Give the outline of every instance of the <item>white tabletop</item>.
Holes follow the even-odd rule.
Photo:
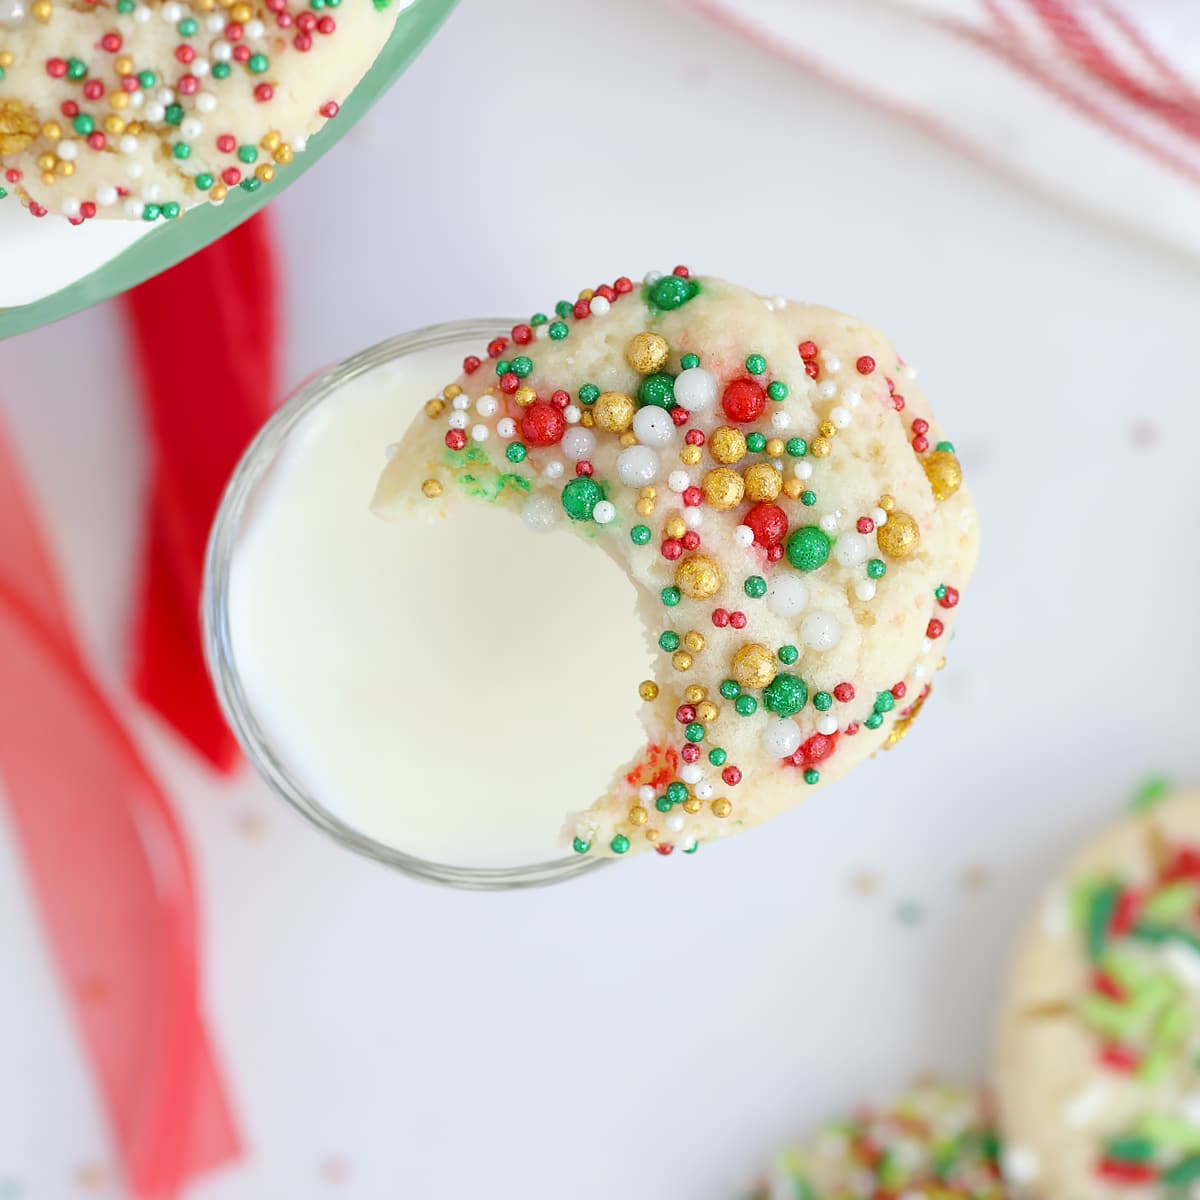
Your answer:
[[[921,377],[959,449],[983,516],[984,551],[945,673],[905,745],[776,823],[689,858],[636,860],[548,892],[484,896],[429,889],[347,855],[282,808],[255,779],[218,784],[128,704],[193,838],[204,899],[208,1008],[250,1149],[243,1162],[204,1178],[196,1200],[514,1196],[537,1200],[713,1200],[730,1196],[780,1140],[865,1095],[884,1093],[922,1068],[981,1076],[1003,960],[1032,893],[1075,839],[1117,810],[1147,773],[1197,777],[1190,667],[1197,659],[1191,519],[1200,488],[1190,449],[1200,441],[1200,395],[1179,360],[1194,343],[1200,273],[1019,192],[925,139],[697,22],[641,0],[590,4],[467,3],[371,118],[274,206],[288,265],[288,380],[390,334],[443,319],[532,308],[612,276],[687,262],[694,270],[852,310],[889,331]],[[4,410],[31,467],[85,638],[107,679],[120,669],[144,474],[133,400],[111,305],[0,347]],[[101,1118],[25,900],[11,846],[0,833],[0,1197],[121,1196]]]

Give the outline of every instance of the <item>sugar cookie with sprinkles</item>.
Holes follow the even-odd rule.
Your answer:
[[[1043,1200],[1193,1200],[1200,1195],[1200,794],[1178,795],[1125,820],[1082,849],[1043,898],[1016,957],[1001,1019],[994,1066],[1000,1122],[1006,1145],[1004,1169],[1018,1195]]]
[[[147,221],[170,220],[198,202],[222,202],[235,188],[251,192],[271,183],[305,147],[308,138],[330,119],[379,54],[407,0],[119,0],[83,3],[74,0],[0,0],[0,197],[16,196],[34,216],[59,213],[76,223],[103,217]]]
[[[589,809],[570,816],[563,839],[579,854],[690,853],[701,844],[759,824],[903,737],[926,699],[977,553],[977,524],[954,448],[942,435],[908,368],[880,333],[833,310],[764,297],[681,267],[636,286],[626,276],[583,292],[503,332],[464,363],[464,374],[429,402],[393,453],[378,485],[374,508],[388,518],[445,517],[457,503],[480,500],[518,513],[533,534],[566,529],[606,551],[630,578],[656,657],[655,678],[629,681],[631,703],[639,697],[648,744]],[[561,721],[586,721],[596,728],[600,756],[605,716],[589,704],[587,676],[547,680],[546,712],[530,715],[529,770],[537,771],[537,744]],[[494,597],[480,598],[480,621],[496,622],[496,636],[523,638],[534,671],[539,659],[537,612],[503,613],[503,579]],[[589,628],[634,599],[614,574],[612,588],[577,616],[582,663]],[[554,580],[547,579],[544,603],[555,604]],[[585,798],[564,795],[564,811]]]
[[[928,1081],[882,1110],[867,1110],[846,1119],[830,1121],[803,1145],[780,1154],[766,1176],[753,1192],[749,1200],[1007,1200],[1009,1195],[1000,1177],[997,1139],[988,1102],[983,1093]]]

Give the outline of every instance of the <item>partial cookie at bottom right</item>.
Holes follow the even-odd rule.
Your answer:
[[[1014,960],[998,1032],[994,1077],[1006,1177],[1019,1196],[1039,1200],[1200,1200],[1200,794],[1179,795],[1110,829],[1081,850],[1042,899]]]

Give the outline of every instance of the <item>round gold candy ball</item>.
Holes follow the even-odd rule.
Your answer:
[[[780,493],[783,481],[780,472],[770,464],[760,463],[748,468],[744,473],[745,495],[754,502],[773,501]]]
[[[683,537],[687,528],[683,518],[678,516],[669,518],[664,524],[664,531],[670,539],[678,539]]]
[[[620,392],[605,392],[596,399],[593,409],[594,421],[595,426],[606,432],[619,434],[629,429],[632,423],[635,407],[630,397]]]
[[[678,671],[685,672],[692,668],[694,661],[692,654],[684,650],[677,650],[672,657],[672,666]]]
[[[960,488],[962,481],[962,470],[957,457],[949,451],[933,451],[923,461],[923,467],[935,499],[940,502],[954,495]]]
[[[712,701],[702,700],[696,707],[696,712],[697,720],[706,724],[716,719],[720,710]]]
[[[537,398],[536,392],[533,388],[526,385],[521,385],[513,394],[513,398],[516,404],[521,407],[530,407],[536,402]]]
[[[692,685],[685,689],[684,698],[687,703],[695,705],[698,704],[705,699],[706,692],[704,688],[698,685]]]
[[[657,684],[651,680],[646,680],[640,684],[638,690],[640,698],[644,701],[652,701],[657,698],[659,691]]]
[[[768,686],[776,676],[775,656],[766,646],[756,643],[749,643],[739,648],[733,656],[731,664],[731,674],[738,684],[745,688],[760,688]]]
[[[693,815],[701,810],[702,805],[702,801],[694,796],[690,796],[684,800],[681,806],[686,813]]]
[[[727,465],[733,465],[741,461],[746,453],[746,438],[740,431],[732,427],[722,426],[712,432],[708,442],[709,452],[716,462]]]
[[[694,653],[702,652],[706,644],[704,636],[697,631],[692,630],[686,633],[684,637],[684,644],[686,648]],[[698,698],[703,699],[703,694]],[[696,701],[688,701],[694,703]]]
[[[885,524],[876,531],[877,542],[880,550],[887,558],[902,559],[913,554],[917,550],[920,540],[920,531],[916,521],[908,513],[893,511],[889,516]]]
[[[706,474],[703,481],[703,492],[708,503],[718,511],[728,511],[740,502],[746,490],[744,480],[732,467],[724,466],[713,469]]]
[[[675,584],[684,595],[696,600],[703,600],[715,595],[720,588],[723,580],[720,567],[716,560],[707,555],[694,555],[682,560],[676,568]]]
[[[719,819],[724,819],[729,817],[732,811],[732,805],[728,798],[722,797],[712,801],[711,808],[713,815]]]
[[[424,481],[422,485],[422,492],[428,498],[436,498],[442,495],[444,490],[442,483],[434,478],[429,478]]]
[[[659,371],[665,364],[669,353],[667,340],[657,333],[643,332],[634,336],[626,347],[626,360],[632,368],[642,374],[648,374]]]
[[[631,807],[628,814],[629,823],[635,826],[641,826],[646,824],[649,815],[647,809],[640,805],[636,805]]]

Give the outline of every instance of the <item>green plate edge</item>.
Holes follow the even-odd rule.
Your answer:
[[[418,0],[398,16],[396,26],[379,57],[342,106],[338,118],[326,124],[287,171],[279,173],[276,184],[252,194],[239,189],[222,205],[201,205],[172,224],[159,228],[86,276],[49,296],[22,306],[0,308],[0,340],[55,322],[122,292],[181,261],[227,233],[270,202],[324,156],[383,95],[417,56],[454,8],[459,0]]]

